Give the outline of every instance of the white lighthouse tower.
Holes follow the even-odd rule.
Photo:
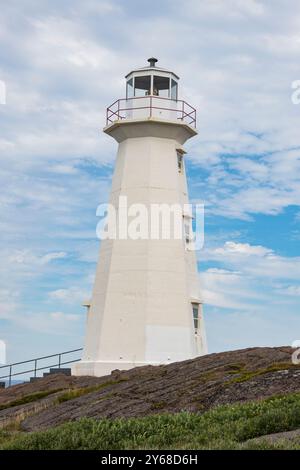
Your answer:
[[[201,300],[195,251],[189,247],[189,232],[191,225],[191,214],[183,211],[181,215],[185,231],[180,238],[146,237],[118,237],[101,241],[100,253],[91,301],[85,303],[88,309],[86,338],[82,360],[73,366],[73,374],[103,376],[115,369],[129,369],[137,366],[165,364],[192,358],[207,352]],[[172,206],[189,204],[184,160],[185,152],[183,145],[188,139],[196,135],[196,112],[194,108],[178,98],[178,77],[174,72],[157,67],[155,58],[150,58],[148,66],[130,72],[126,77],[126,98],[118,100],[107,109],[107,124],[103,131],[118,141],[118,150],[112,184],[110,203],[115,209],[117,214],[121,213],[125,200],[128,207],[137,203],[150,210],[152,205]]]

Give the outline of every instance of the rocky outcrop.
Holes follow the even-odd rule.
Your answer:
[[[243,402],[296,391],[300,391],[300,366],[294,366],[291,361],[292,349],[288,347],[254,348],[207,355],[195,359],[163,366],[150,366],[133,369],[129,371],[114,371],[111,375],[99,378],[89,377],[67,377],[58,374],[41,379],[34,383],[15,386],[0,392],[0,417],[17,407],[22,411],[22,404],[17,404],[19,399],[27,401],[28,412],[20,425],[25,431],[41,430],[83,417],[103,418],[134,417],[166,412],[175,413],[183,410],[200,413],[220,404]],[[50,393],[46,396],[39,396],[40,392]],[[34,400],[35,393],[38,398]]]

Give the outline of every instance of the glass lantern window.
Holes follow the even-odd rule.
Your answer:
[[[171,99],[173,100],[177,100],[177,88],[178,86],[176,81],[172,79],[171,82]]]
[[[151,76],[149,75],[150,76],[145,76],[135,77],[134,86],[134,96],[137,97],[145,96],[150,95],[151,89]]]
[[[134,96],[133,85],[133,80],[131,77],[131,79],[127,81],[127,95],[126,93],[127,99],[129,98],[132,98]]]
[[[169,98],[170,92],[169,94],[170,88],[170,79],[167,77],[158,76],[154,76],[153,85],[153,95],[156,96],[160,96],[165,98]]]

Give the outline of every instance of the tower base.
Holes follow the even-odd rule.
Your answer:
[[[110,375],[112,371],[117,369],[122,371],[132,369],[138,367],[153,365],[163,365],[163,363],[143,362],[128,362],[116,361],[112,362],[98,361],[81,361],[72,365],[72,375],[79,376],[91,376],[100,377]],[[172,361],[164,363],[165,365]]]

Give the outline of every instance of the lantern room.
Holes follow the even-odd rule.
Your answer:
[[[157,59],[153,57],[148,59],[149,65],[143,68],[131,71],[126,77],[126,98],[128,99],[136,97],[153,96],[157,96],[177,101],[178,97],[178,83],[179,77],[174,73],[156,66]]]
[[[116,121],[133,120],[158,119],[176,122],[181,121],[193,127],[196,127],[196,109],[184,101],[178,99],[178,84],[179,78],[174,72],[157,66],[157,59],[152,57],[147,60],[149,64],[145,67],[133,70],[126,75],[126,97],[116,100],[112,105],[107,108],[107,126]]]

